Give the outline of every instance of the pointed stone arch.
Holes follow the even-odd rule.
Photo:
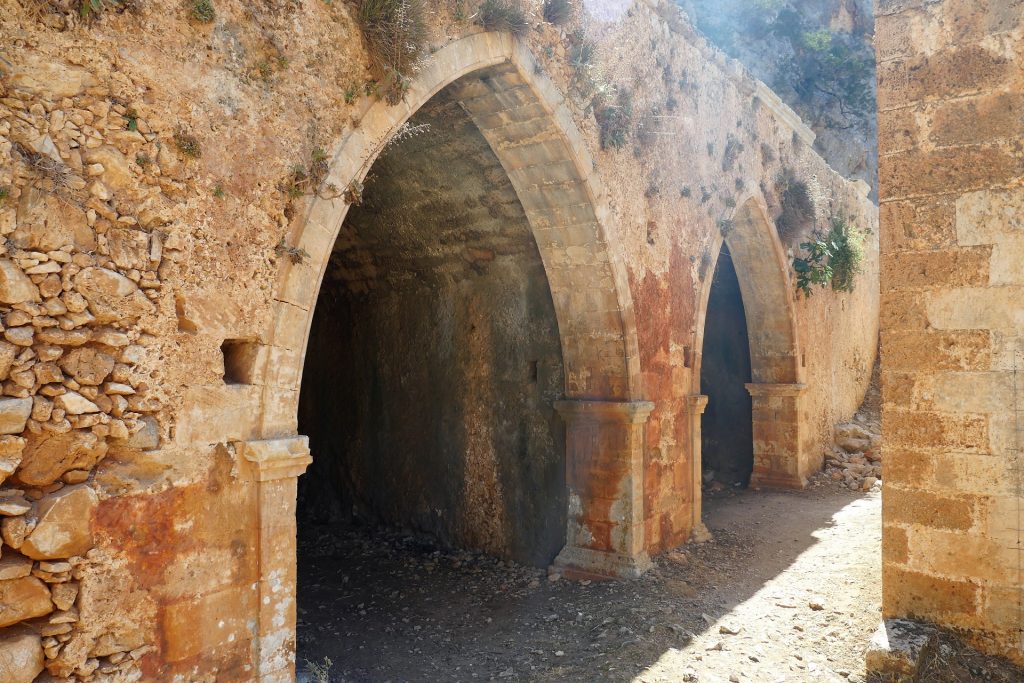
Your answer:
[[[562,96],[536,65],[527,48],[507,34],[479,33],[455,41],[438,50],[412,84],[404,101],[392,107],[380,101],[369,104],[358,123],[335,147],[326,182],[340,189],[361,181],[395,132],[435,94],[449,87],[485,137],[507,173],[525,211],[545,267],[556,312],[566,376],[565,398],[555,405],[567,424],[566,455],[569,508],[566,545],[555,564],[578,573],[611,576],[636,576],[649,565],[643,539],[642,476],[643,426],[653,405],[643,400],[637,336],[624,258],[605,230],[608,219],[605,194],[583,139]],[[309,255],[302,263],[283,262],[274,296],[274,318],[257,354],[255,382],[262,385],[259,409],[259,439],[239,448],[255,466],[259,482],[279,472],[278,480],[296,476],[309,460],[304,437],[297,436],[297,407],[306,346],[320,286],[339,230],[349,207],[343,198],[315,198],[309,203],[305,219],[297,223],[289,243]],[[294,478],[290,479],[291,490],[260,498],[260,528],[280,539],[280,524],[294,525],[294,502],[283,510],[280,498],[294,501]],[[261,573],[265,581],[275,567],[294,572],[294,550],[277,546],[275,558],[261,544]],[[295,462],[295,468],[273,463],[279,460]]]
[[[696,359],[692,375],[691,412],[694,495],[694,519],[700,519],[701,445],[700,420],[707,398],[701,395],[700,384],[704,329],[714,271],[723,243],[728,246],[739,282],[749,336],[752,382],[746,386],[753,399],[754,466],[750,485],[757,487],[803,488],[810,465],[804,451],[803,441],[807,426],[802,404],[804,372],[797,320],[795,289],[791,280],[789,262],[763,199],[751,194],[737,205],[731,221],[711,246],[712,262],[701,288],[695,335]]]

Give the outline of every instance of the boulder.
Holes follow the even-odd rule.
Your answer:
[[[35,528],[24,541],[20,549],[23,554],[36,560],[64,558],[83,554],[94,546],[91,527],[93,513],[98,503],[98,498],[94,490],[86,484],[63,487],[38,503],[38,522]]]
[[[0,628],[14,624],[25,620],[50,614],[54,609],[49,590],[45,584],[33,575],[15,579],[0,581]]]
[[[38,435],[31,435],[22,456],[20,468],[16,475],[17,480],[24,484],[32,486],[44,486],[55,482],[66,472],[73,470],[89,470],[106,455],[108,450],[106,442],[91,431],[73,430],[60,434],[48,432]]]
[[[111,258],[120,268],[146,270],[150,265],[150,239],[149,234],[139,230],[119,228],[109,229],[107,234],[108,248]]]
[[[44,657],[40,635],[25,627],[13,629],[7,629],[0,637],[0,679],[6,683],[31,683],[42,672],[44,665]]]
[[[0,260],[0,303],[11,304],[41,301],[37,286],[31,280],[18,266],[8,259],[4,258]]]
[[[25,429],[26,423],[32,411],[32,398],[0,398],[0,434],[11,435],[19,434]]]
[[[52,600],[59,610],[69,610],[75,603],[79,590],[79,586],[77,582],[66,582],[52,585],[51,590]]]
[[[113,370],[116,361],[112,356],[92,348],[78,348],[70,352],[60,360],[60,366],[76,380],[79,384],[96,386],[101,384]]]
[[[87,267],[74,277],[74,285],[77,291],[85,297],[89,304],[89,310],[99,323],[135,319],[156,309],[154,305],[132,280],[114,271],[99,267]]]

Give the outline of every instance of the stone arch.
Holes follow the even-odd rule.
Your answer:
[[[805,385],[796,309],[796,293],[791,279],[788,258],[762,198],[752,194],[738,204],[728,226],[711,246],[712,263],[701,289],[695,333],[696,360],[693,367],[691,408],[693,424],[694,519],[700,519],[701,441],[699,422],[707,398],[699,395],[704,329],[714,271],[723,243],[728,246],[739,282],[749,336],[752,380],[747,386],[753,401],[754,467],[750,484],[755,487],[803,488],[809,471],[802,441],[806,427],[802,403]]]
[[[458,96],[505,168],[524,208],[545,266],[555,305],[566,369],[566,398],[582,400],[635,401],[643,396],[633,309],[623,255],[607,237],[605,195],[581,136],[555,87],[534,69],[534,59],[525,47],[506,34],[480,33],[457,40],[436,52],[412,84],[404,101],[395,106],[375,101],[336,148],[327,181],[340,189],[361,181],[396,130],[438,91],[449,86],[458,88]],[[269,438],[296,433],[295,415],[306,343],[319,288],[336,237],[349,206],[342,198],[315,198],[290,242],[310,255],[305,263],[283,263],[275,296],[275,316],[264,348],[260,435]]]
[[[609,218],[605,195],[584,141],[560,92],[541,72],[526,46],[507,34],[478,33],[453,41],[434,53],[399,105],[370,102],[358,123],[335,147],[326,183],[342,189],[363,178],[394,133],[436,93],[450,86],[497,156],[523,206],[546,271],[557,318],[566,378],[565,399],[555,405],[566,423],[566,478],[569,504],[566,543],[555,563],[566,571],[602,576],[637,576],[650,565],[644,548],[642,492],[643,460],[643,426],[654,404],[643,401],[637,335],[624,257],[605,229]],[[253,356],[253,383],[261,385],[257,440],[235,445],[261,487],[257,500],[260,531],[260,585],[274,595],[266,603],[290,610],[275,575],[294,575],[295,478],[311,460],[305,437],[297,435],[297,407],[306,346],[321,283],[348,205],[342,198],[314,198],[288,241],[309,256],[298,264],[283,260],[274,295],[272,322]],[[282,617],[261,609],[260,643],[284,642],[294,631],[294,618]],[[281,656],[281,649],[264,651],[260,644],[261,659]],[[284,545],[290,528],[292,546]]]

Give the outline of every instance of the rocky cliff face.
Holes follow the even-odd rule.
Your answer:
[[[860,179],[877,188],[877,132],[875,112],[874,20],[871,0],[676,0],[699,29],[713,42],[731,56],[739,60],[794,108],[817,133],[816,149],[838,171],[848,178]]]

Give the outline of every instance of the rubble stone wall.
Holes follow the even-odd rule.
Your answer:
[[[812,187],[820,226],[839,213],[874,232],[877,214],[862,189],[835,175],[809,147],[810,133],[769,91],[705,43],[667,2],[603,3],[623,10],[585,18],[603,80],[632,95],[627,145],[603,150],[592,104],[568,55],[575,33],[539,22],[538,2],[530,4],[531,29],[521,38],[486,32],[443,3],[432,4],[432,55],[396,106],[364,93],[373,73],[350,5],[343,3],[218,0],[212,22],[198,21],[188,3],[110,2],[83,17],[76,2],[17,0],[0,12],[0,299],[4,341],[0,347],[3,549],[0,558],[0,662],[16,662],[0,678],[30,681],[44,668],[59,680],[289,680],[294,664],[296,479],[311,459],[297,427],[299,389],[318,290],[350,203],[345,191],[361,181],[397,128],[438,91],[451,85],[506,170],[534,233],[556,310],[566,382],[558,409],[566,423],[566,564],[624,576],[644,568],[644,557],[684,542],[699,519],[699,371],[703,314],[718,252],[725,240],[736,261],[756,354],[754,372],[755,443],[765,484],[798,485],[819,463],[834,424],[852,415],[868,382],[875,350],[877,253],[872,238],[856,292],[796,297],[789,254],[807,233],[779,240],[772,223],[780,211],[776,178],[789,168]],[[327,175],[319,189],[297,182],[296,167],[320,170]]]
[[[879,2],[878,36],[881,176],[883,433],[885,441],[883,516],[884,610],[886,616],[916,617],[964,631],[979,647],[1024,662],[1020,630],[1024,625],[1021,566],[1022,503],[1021,418],[1024,407],[1024,209],[1021,105],[1024,97],[1024,5],[1018,2],[974,1],[910,2]]]

